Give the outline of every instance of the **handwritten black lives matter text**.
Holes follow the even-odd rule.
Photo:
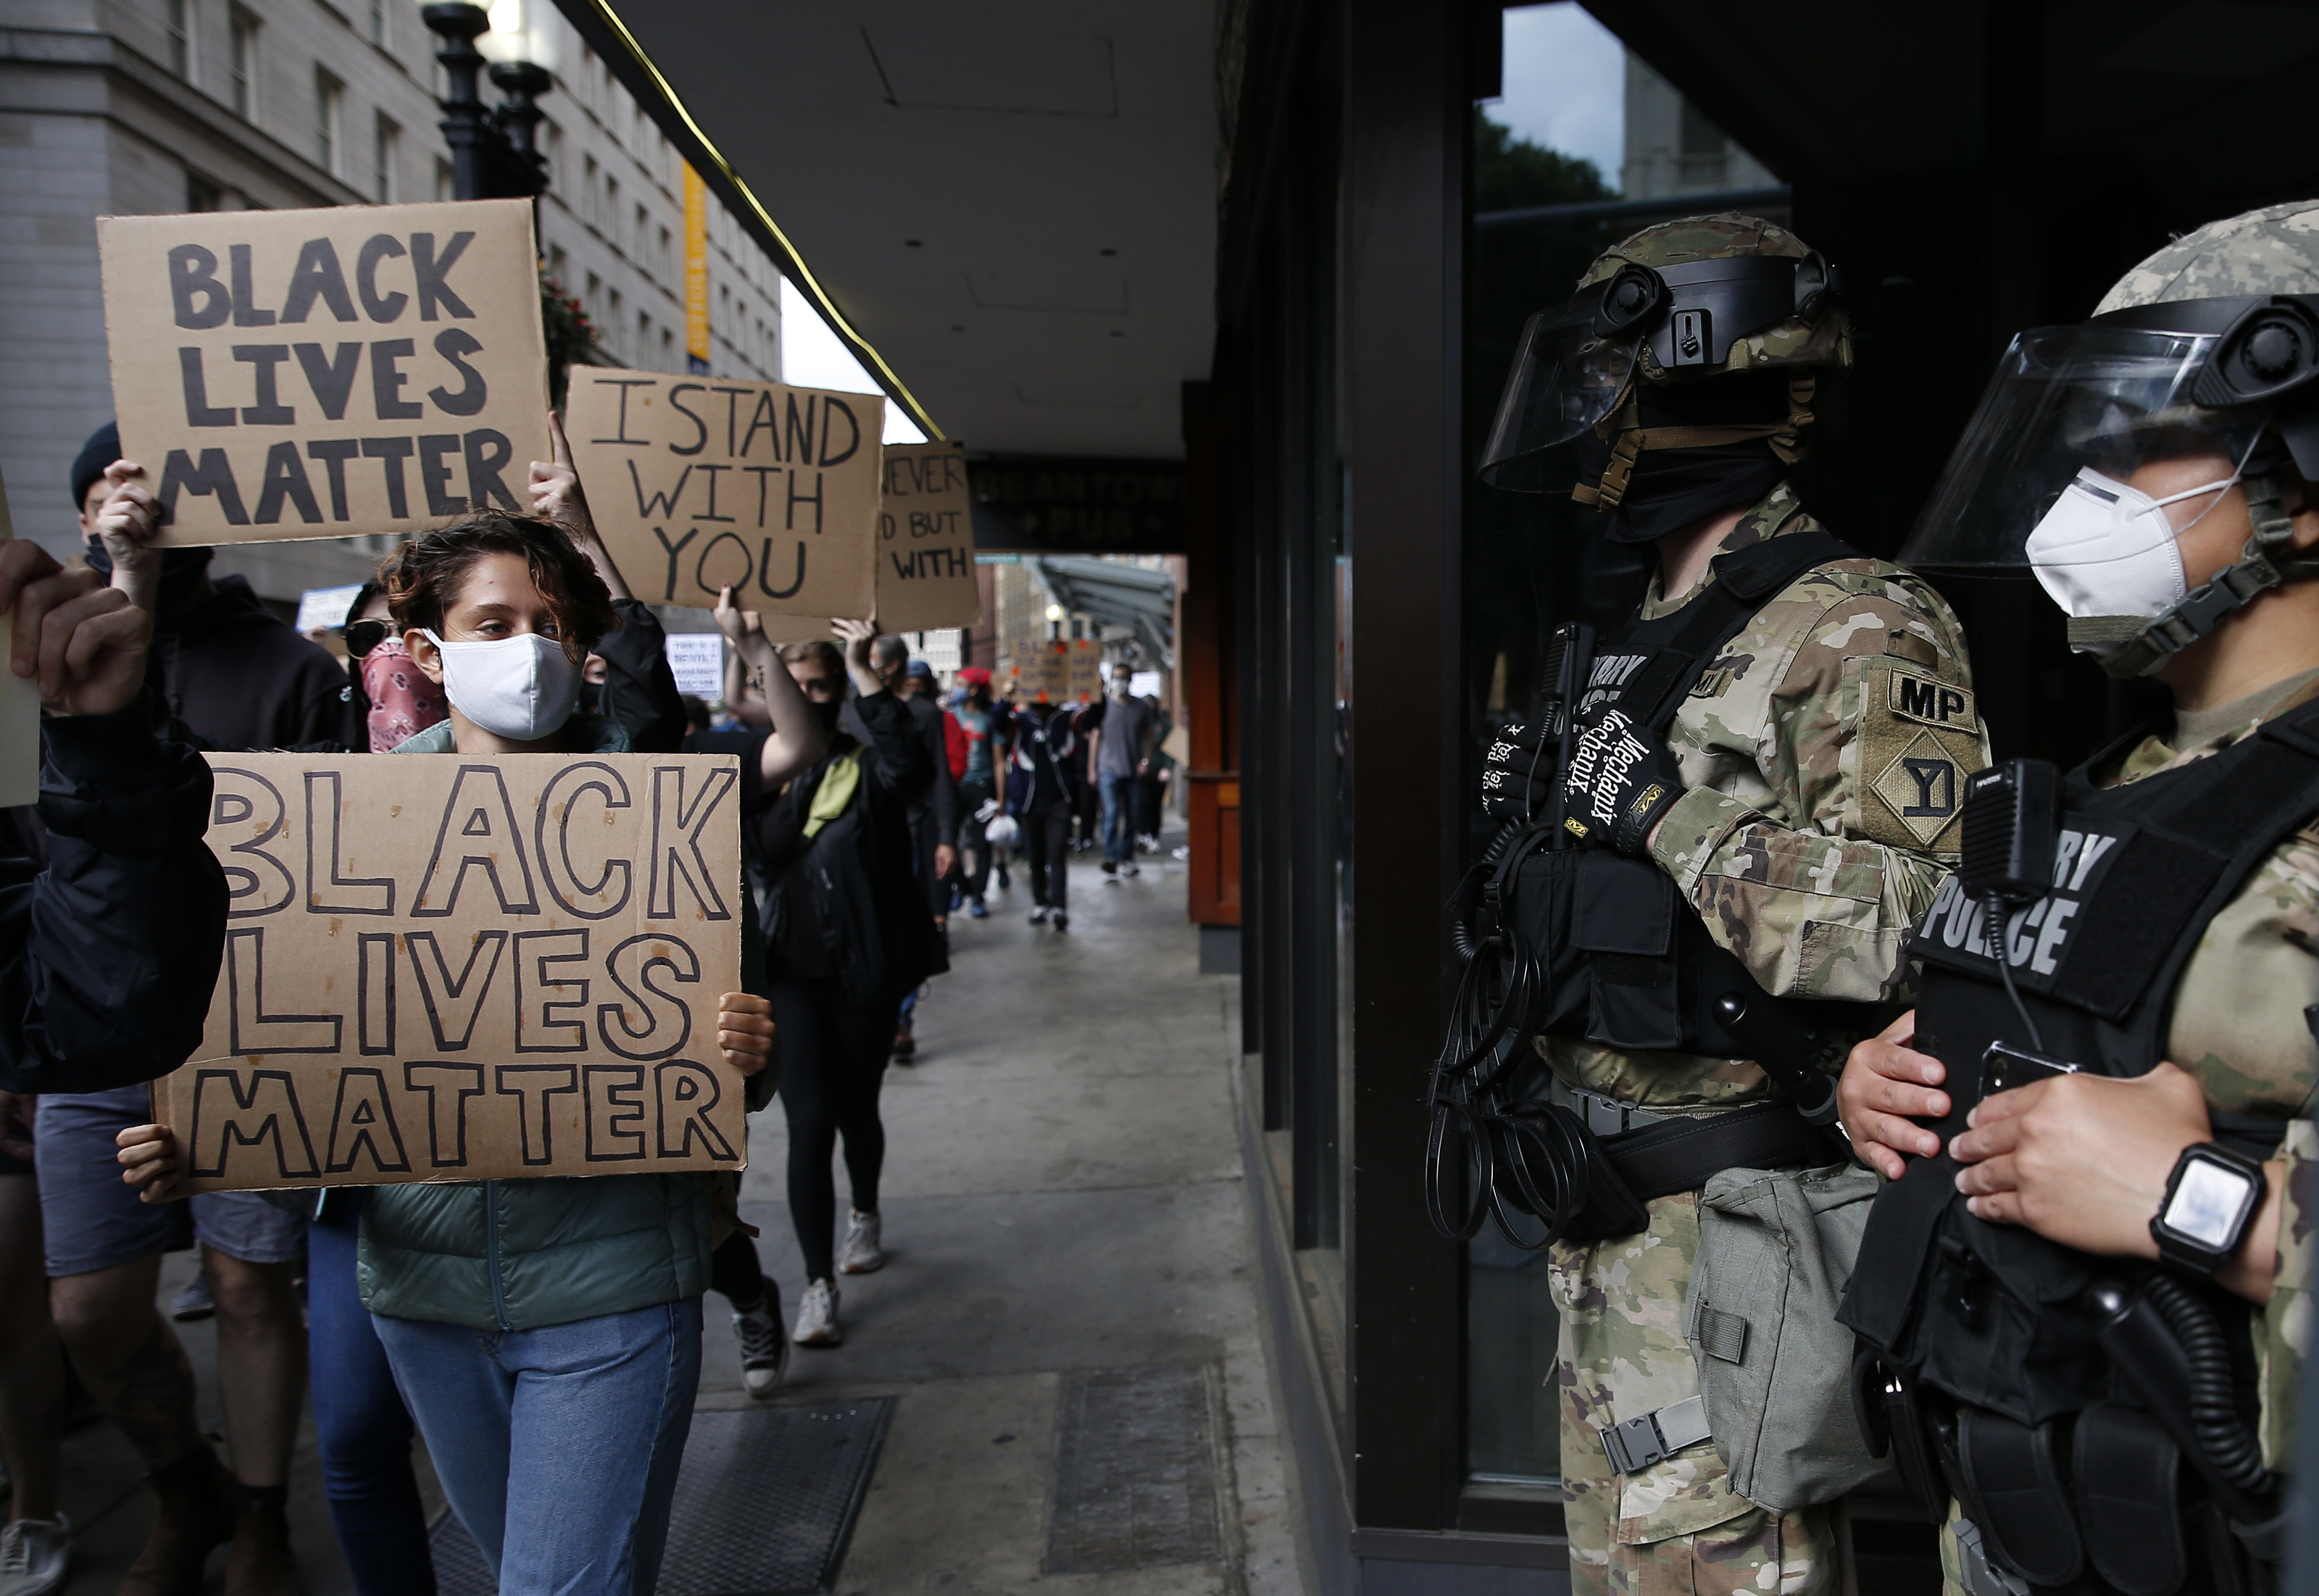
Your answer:
[[[737,771],[729,761],[611,756],[526,768],[527,761],[458,762],[424,790],[381,805],[380,780],[358,761],[306,762],[287,756],[215,756],[211,837],[230,883],[228,947],[202,1053],[168,1082],[169,1119],[184,1133],[194,1179],[246,1186],[735,1166],[742,1159],[734,1079],[717,1054],[714,1005],[738,978]]]

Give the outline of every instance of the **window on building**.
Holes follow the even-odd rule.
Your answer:
[[[600,173],[599,164],[592,155],[583,156],[581,212],[582,220],[591,225],[597,221],[597,194]]]
[[[671,230],[665,225],[659,227],[657,234],[657,248],[654,258],[655,273],[663,286],[672,284],[674,278],[674,260]]]
[[[604,204],[600,221],[602,230],[615,248],[625,248],[620,229],[622,215],[618,178],[607,174],[604,185]]]
[[[314,147],[316,162],[334,176],[342,176],[343,142],[341,133],[344,86],[328,71],[317,68],[315,80],[315,113]]]
[[[603,330],[608,343],[615,344],[623,335],[624,303],[622,293],[616,288],[609,291],[607,298],[607,313],[603,322]]]
[[[637,312],[636,336],[632,352],[633,357],[639,365],[651,357],[653,323],[649,312],[641,310]]]
[[[255,122],[257,113],[257,79],[259,22],[238,5],[230,12],[229,30],[229,98],[232,110],[246,120]]]
[[[645,206],[640,203],[633,209],[633,230],[629,240],[633,256],[649,270],[653,268],[647,255],[651,241],[649,213]]]
[[[439,203],[456,198],[456,183],[453,167],[447,158],[437,157],[435,164],[434,198]]]
[[[190,81],[194,77],[194,0],[167,0],[166,24],[170,69],[178,76]]]
[[[664,327],[661,332],[660,370],[673,372],[676,368],[674,338],[672,329]]]
[[[1728,140],[1723,131],[1686,98],[1682,102],[1680,127],[1680,180],[1685,187],[1719,186],[1728,180]]]
[[[582,305],[593,320],[601,301],[602,286],[600,276],[591,271],[585,277],[585,291],[582,296]]]
[[[186,173],[187,184],[186,210],[191,212],[207,212],[222,210],[224,192],[221,185],[190,170]]]
[[[372,155],[371,190],[374,197],[379,203],[393,203],[397,196],[395,176],[401,130],[389,117],[381,113],[375,117]]]
[[[562,128],[553,121],[545,121],[542,125],[541,149],[547,163],[547,182],[551,188],[555,187],[562,167],[564,137]]]
[[[382,47],[390,45],[389,25],[389,6],[386,0],[366,0],[366,32],[371,41]]]
[[[549,273],[552,279],[562,288],[567,278],[568,262],[568,253],[563,246],[550,246],[548,253]]]

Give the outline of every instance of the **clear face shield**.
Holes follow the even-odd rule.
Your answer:
[[[2125,613],[2084,606],[2102,600],[2101,591],[2147,584],[2121,579],[2128,570],[2154,570],[2170,563],[2178,598],[2181,573],[2175,541],[2239,480],[2264,431],[2266,406],[2208,407],[2193,400],[2191,390],[2219,341],[2217,336],[2093,323],[2026,331],[2010,347],[1899,559],[1915,567],[1976,575],[2037,575],[2072,614]]]
[[[1839,291],[1839,276],[1819,256],[1722,257],[1655,268],[1629,262],[1607,279],[1583,289],[1563,305],[1533,315],[1525,326],[1482,457],[1480,475],[1493,487],[1520,491],[1554,491],[1570,487],[1575,467],[1562,446],[1600,426],[1629,397],[1647,348],[1656,380],[1707,374],[1725,369],[1733,344],[1791,319],[1811,324]]]

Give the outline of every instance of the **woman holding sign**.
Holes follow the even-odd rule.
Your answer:
[[[384,1186],[370,1191],[360,1235],[363,1295],[452,1505],[494,1569],[503,1596],[548,1591],[626,1596],[653,1589],[699,1375],[701,1294],[710,1283],[710,1175],[641,1175]],[[414,539],[390,573],[391,614],[417,667],[446,690],[450,717],[400,746],[398,753],[581,756],[628,751],[623,726],[578,710],[581,661],[615,621],[611,595],[587,556],[555,522],[489,512]],[[736,992],[721,999],[718,1041],[728,1064],[754,1078],[769,1058],[773,1026],[766,1000]],[[164,1195],[180,1164],[175,1138],[157,1128],[123,1144],[127,1179]],[[818,753],[819,739],[803,724],[783,745],[793,757]]]
[[[778,718],[799,692],[831,733],[830,753],[808,769],[777,771],[770,743],[762,773],[766,801],[758,819],[761,854],[771,887],[764,933],[774,1012],[784,1043],[781,1094],[789,1131],[788,1198],[808,1280],[791,1339],[801,1346],[835,1346],[842,1340],[835,1273],[870,1273],[884,1264],[877,1199],[885,1147],[878,1102],[902,997],[926,978],[934,929],[915,872],[907,805],[931,780],[927,745],[872,663],[873,623],[834,620],[844,652],[826,641],[791,644],[776,652],[759,627],[735,607],[730,587],[722,592],[716,617]],[[836,1249],[833,1157],[842,1135],[853,1205],[843,1249]],[[869,744],[835,731],[849,676]]]

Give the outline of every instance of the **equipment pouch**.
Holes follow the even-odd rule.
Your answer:
[[[1685,1013],[1674,950],[1677,913],[1689,911],[1680,903],[1675,883],[1652,862],[1594,849],[1579,856],[1572,911],[1571,944],[1588,954],[1591,1016],[1585,1034],[1592,1042],[1624,1050],[1673,1050],[1683,1045]]]
[[[2123,1596],[2167,1596],[2181,1589],[2189,1571],[2179,1491],[2180,1453],[2161,1426],[2149,1415],[2105,1401],[2080,1413],[2071,1437],[2076,1491],[2087,1553],[2098,1573]]]
[[[1888,1495],[1900,1489],[1892,1464],[1872,1456],[1856,1424],[1851,1393],[1854,1337],[1833,1317],[1854,1264],[1879,1181],[1872,1172],[1849,1164],[1800,1170],[1727,1169],[1709,1180],[1700,1198],[1700,1241],[1683,1318],[1712,1433],[1734,1492],[1773,1513],[1830,1501],[1872,1481]]]

